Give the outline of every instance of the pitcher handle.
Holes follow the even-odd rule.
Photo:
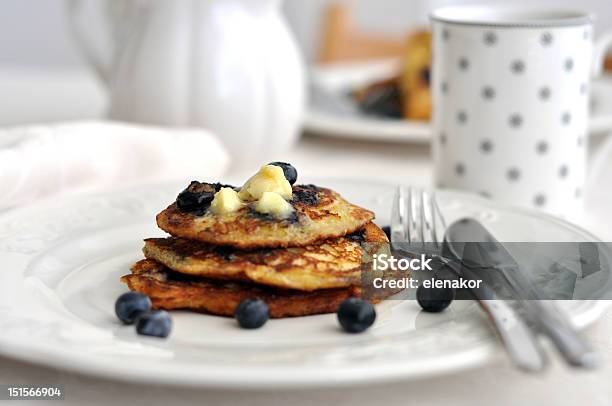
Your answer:
[[[88,37],[86,29],[79,23],[78,16],[82,9],[84,2],[81,0],[67,0],[67,9],[69,25],[71,31],[80,50],[87,61],[92,67],[99,78],[104,84],[108,85],[110,81],[110,61],[101,54],[92,43],[89,35]]]

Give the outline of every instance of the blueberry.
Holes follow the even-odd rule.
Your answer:
[[[259,299],[243,299],[235,309],[234,316],[240,326],[241,327],[247,329],[256,329],[261,327],[269,320],[269,310],[267,304],[263,301]]]
[[[282,168],[284,175],[288,182],[292,185],[297,181],[297,171],[291,164],[283,162],[272,162],[268,165],[273,165]]]
[[[356,93],[363,93],[363,96],[357,96],[359,108],[364,114],[374,116],[389,118],[402,118],[402,92],[397,80],[374,84],[364,88]]]
[[[180,193],[176,199],[177,207],[184,212],[190,212],[199,211],[207,208],[214,198],[214,194],[220,189],[220,184],[215,184],[201,183],[197,181],[192,181],[187,188]]]
[[[337,315],[339,323],[345,331],[352,333],[358,333],[366,330],[373,324],[376,318],[376,312],[373,305],[361,299],[355,298],[349,298],[342,302],[338,308]]]
[[[420,76],[424,84],[429,85],[430,83],[431,76],[430,69],[429,67],[424,67],[420,72]]]
[[[390,226],[383,226],[382,229],[386,235],[389,240],[391,239],[391,231]]]
[[[178,208],[182,211],[186,211],[186,212],[198,210],[207,207],[212,201],[214,197],[214,193],[210,192],[194,192],[187,190],[183,190],[178,196],[176,200]]]
[[[115,312],[118,318],[125,324],[132,324],[141,313],[149,311],[151,307],[151,300],[145,295],[138,292],[127,292],[118,297],[115,303]]]
[[[422,285],[417,288],[416,296],[418,302],[425,312],[440,312],[448,307],[455,298],[455,290],[451,288],[426,288]]]
[[[221,190],[222,188],[226,188],[235,189],[235,186],[227,184],[219,183],[221,182],[215,182],[217,183],[210,184],[214,189],[215,193]]]
[[[166,338],[170,333],[172,325],[172,320],[170,316],[166,311],[160,310],[154,310],[143,313],[137,318],[136,325],[136,330],[138,334],[142,335]]]

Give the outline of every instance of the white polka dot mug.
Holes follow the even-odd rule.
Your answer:
[[[558,215],[574,215],[580,212],[585,178],[589,83],[591,76],[600,70],[605,49],[612,39],[612,35],[605,35],[593,48],[591,15],[580,12],[465,6],[437,8],[431,15],[433,30],[433,153],[437,186],[473,191],[500,201],[523,206],[540,208]]]

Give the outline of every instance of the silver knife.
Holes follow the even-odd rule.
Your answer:
[[[463,241],[472,242],[469,249],[466,244],[462,249],[469,251],[462,254],[463,265],[473,270],[479,268],[499,271],[513,292],[513,296],[517,297],[517,304],[523,308],[525,316],[544,334],[550,338],[566,361],[573,366],[585,368],[595,368],[599,363],[599,357],[592,347],[571,324],[551,301],[542,300],[542,296],[511,255],[493,236],[483,225],[473,218],[466,218],[455,223],[452,231],[455,235],[448,237],[452,240],[459,238]]]

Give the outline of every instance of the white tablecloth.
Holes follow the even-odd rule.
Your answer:
[[[486,367],[431,379],[335,390],[246,392],[188,389],[145,385],[138,385],[109,381],[33,365],[0,357],[0,384],[63,384],[66,390],[66,405],[95,404],[138,404],[157,405],[176,404],[235,405],[246,404],[255,406],[331,404],[338,405],[372,404],[395,405],[417,404],[424,405],[568,405],[573,404],[612,405],[612,309],[599,322],[589,328],[586,333],[604,358],[603,367],[595,371],[577,371],[569,369],[555,357],[549,370],[544,375],[527,375],[515,370],[501,352],[498,359]],[[287,155],[287,160],[295,164],[304,176],[347,177],[406,183],[425,186],[431,183],[432,175],[428,148],[409,145],[387,145],[363,142],[348,142],[317,137],[307,137],[302,139],[295,150]],[[46,74],[36,73],[36,87],[28,74],[0,71],[0,105],[6,106],[12,96],[10,111],[0,110],[0,125],[25,123],[31,121],[73,118],[90,118],[103,112],[103,96],[87,74],[79,73],[69,74],[63,73],[50,77]],[[612,241],[612,210],[598,199],[593,205],[596,216],[585,219],[585,225],[609,241]],[[63,108],[55,96],[58,88],[65,88],[64,92],[71,96]],[[612,189],[607,183],[598,192],[612,198]],[[55,102],[52,114],[44,106],[45,100]],[[596,154],[603,139],[593,141],[592,150]],[[79,110],[75,113],[73,100],[78,100]]]

